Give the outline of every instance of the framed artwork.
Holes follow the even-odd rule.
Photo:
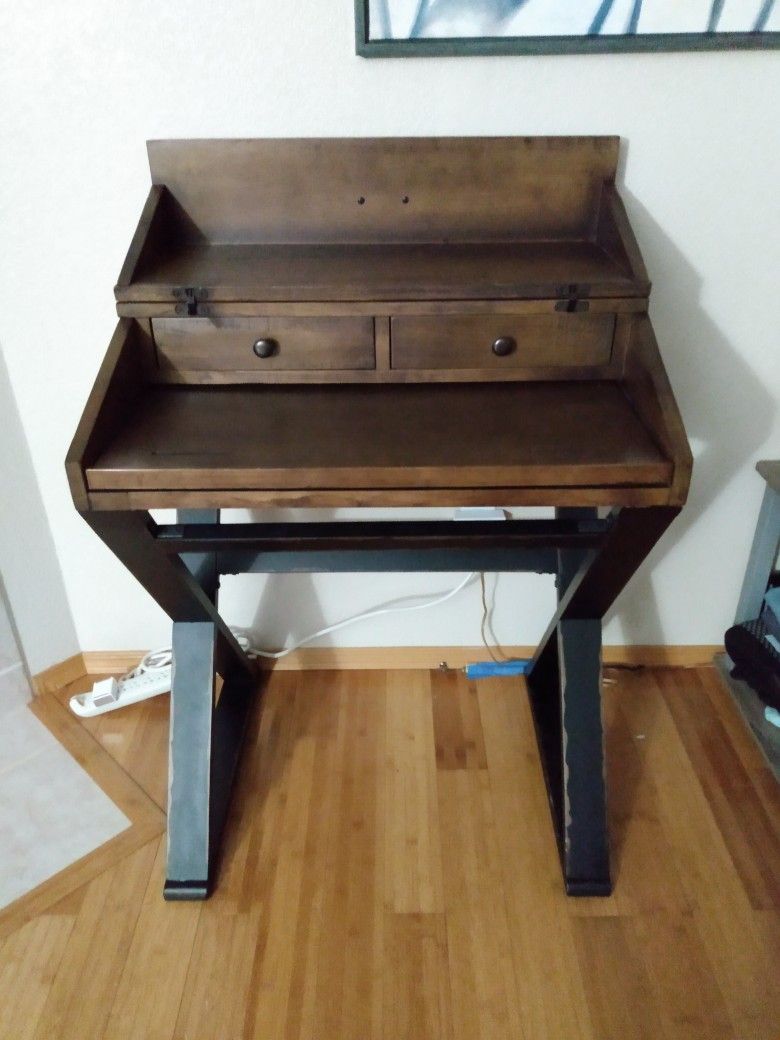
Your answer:
[[[590,52],[769,48],[780,46],[780,0],[356,0],[356,50],[363,57],[430,55],[575,53]]]

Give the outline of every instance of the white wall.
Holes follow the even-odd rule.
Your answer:
[[[12,390],[0,343],[0,535],[0,703],[27,690],[27,670],[34,675],[54,662],[65,659],[78,651],[79,646],[60,567],[22,424]],[[60,443],[58,432],[51,431],[55,442]],[[6,598],[11,606],[6,611]]]
[[[0,726],[4,726],[10,712],[30,700],[31,692],[27,674],[4,594],[2,581],[0,578]]]
[[[82,649],[140,647],[168,639],[163,616],[75,515],[66,487],[62,458],[115,322],[111,290],[148,187],[144,141],[149,137],[443,134],[619,134],[626,140],[620,182],[655,284],[651,311],[697,457],[690,506],[632,586],[605,635],[608,642],[718,643],[733,611],[762,485],[751,468],[757,457],[780,453],[776,404],[780,382],[776,308],[779,242],[777,101],[780,89],[780,63],[777,52],[398,60],[368,61],[353,54],[353,0],[274,3],[126,0],[61,4],[42,0],[36,4],[4,4],[0,13],[0,235],[0,336],[62,568]],[[258,624],[262,636],[274,643],[287,627],[297,630],[413,588],[445,588],[449,577],[274,580]],[[343,633],[344,644],[478,642],[476,589],[439,611]],[[506,642],[529,643],[539,634],[552,593],[539,579],[500,579],[497,631]],[[244,578],[225,585],[230,620],[251,620],[258,603],[259,583]]]

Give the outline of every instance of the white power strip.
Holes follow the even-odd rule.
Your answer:
[[[95,684],[91,692],[71,697],[69,703],[72,711],[82,717],[93,717],[124,706],[142,701],[171,690],[171,666],[168,665],[121,679],[111,678],[103,680]]]

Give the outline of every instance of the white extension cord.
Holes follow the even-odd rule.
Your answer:
[[[150,652],[144,657],[136,668],[119,679],[111,677],[94,684],[90,692],[71,697],[69,703],[71,710],[80,717],[94,717],[127,705],[139,702],[170,691],[172,678],[172,652],[170,648],[164,648]]]
[[[172,680],[172,648],[163,648],[147,653],[137,667],[120,679],[110,678],[95,683],[91,692],[71,697],[69,703],[72,711],[82,717],[93,717],[170,691]],[[251,647],[248,637],[240,630],[232,629],[240,646],[249,657],[277,660],[321,637],[363,620],[389,614],[416,611],[440,605],[457,595],[475,576],[477,572],[471,572],[455,587],[446,593],[422,603],[403,606],[379,608],[350,617],[308,635],[280,651],[269,651]]]
[[[454,588],[448,592],[424,603],[400,607],[379,608],[356,615],[324,628],[303,638],[289,647],[276,652],[267,651],[251,648],[247,651],[250,657],[261,657],[271,659],[279,659],[322,636],[332,633],[359,621],[392,613],[409,612],[441,605],[456,595],[475,577],[477,572],[471,572]]]

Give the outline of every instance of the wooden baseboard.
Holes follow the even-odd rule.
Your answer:
[[[117,675],[124,674],[137,666],[147,651],[139,650],[126,650],[124,651],[87,651],[82,654],[83,668],[82,674],[89,675]]]
[[[38,695],[56,692],[89,672],[83,653],[78,653],[54,665],[32,677],[33,694]]]
[[[274,668],[288,670],[335,669],[432,669],[445,662],[449,668],[461,668],[470,662],[491,660],[487,651],[481,646],[418,647],[343,647],[303,648],[276,662]],[[692,667],[711,663],[714,655],[723,648],[716,646],[703,645],[687,646],[650,646],[605,646],[603,653],[604,664],[612,666],[651,667],[673,666]],[[532,656],[536,648],[532,646],[508,646],[502,648],[507,656],[524,658]]]
[[[700,667],[712,664],[715,655],[723,651],[722,644],[658,645],[620,645],[604,646],[603,659],[605,664],[614,667]]]
[[[451,668],[460,668],[470,662],[488,660],[488,654],[483,646],[463,646],[433,647],[398,646],[394,647],[325,647],[303,648],[276,662],[273,666],[279,670],[328,670],[425,669],[437,668],[443,661]],[[655,645],[605,646],[603,652],[604,665],[621,667],[695,667],[711,664],[714,656],[724,650],[720,645]],[[140,651],[87,651],[50,668],[33,678],[35,693],[52,692],[85,675],[121,674],[135,667],[144,654]],[[529,657],[535,649],[529,646],[511,646],[502,648],[511,657]]]

